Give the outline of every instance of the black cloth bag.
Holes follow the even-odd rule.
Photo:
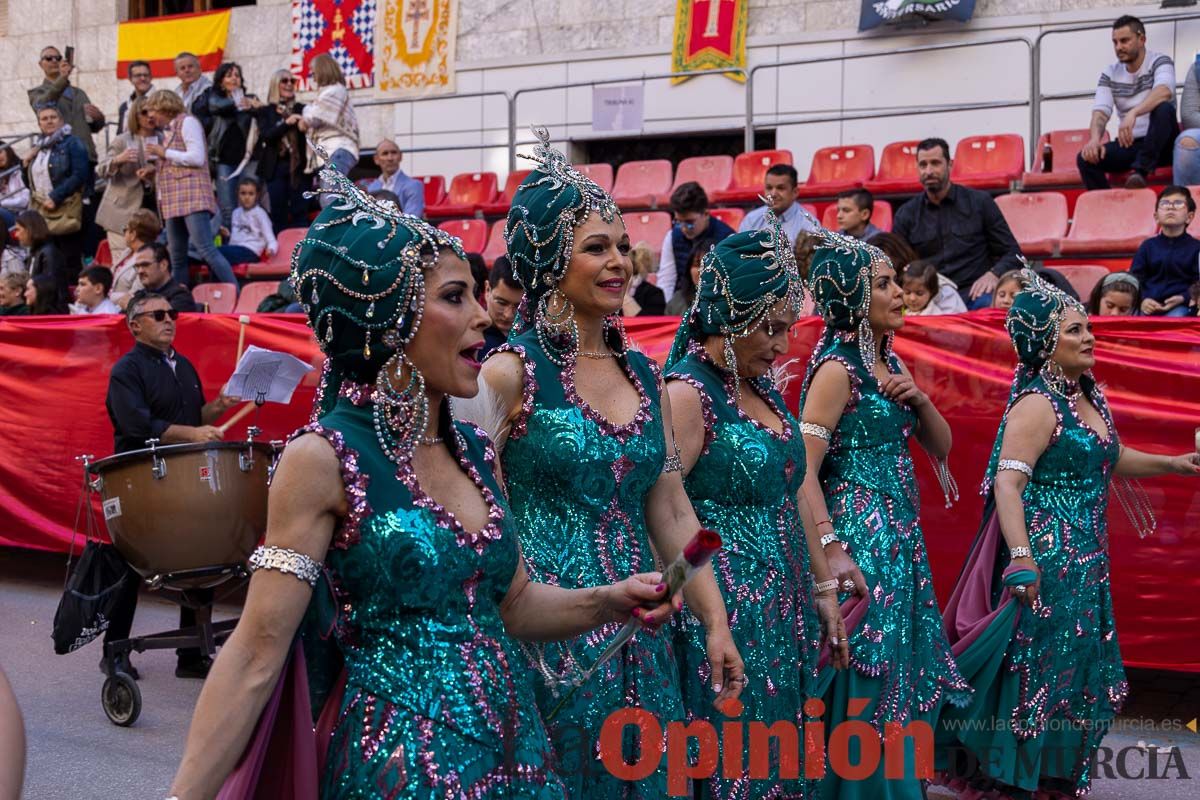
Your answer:
[[[55,651],[59,655],[77,650],[105,632],[109,625],[113,612],[126,582],[133,579],[126,561],[111,544],[88,541],[68,578],[64,592],[55,614],[52,635]]]

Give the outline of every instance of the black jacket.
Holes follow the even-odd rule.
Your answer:
[[[57,305],[64,307],[68,300],[68,288],[77,276],[70,273],[66,258],[62,252],[53,240],[49,240],[31,252],[29,263],[29,271],[30,277],[36,277],[44,274],[53,277],[58,291]]]
[[[202,424],[203,391],[198,373],[189,361],[178,353],[174,354],[174,370],[162,352],[139,342],[115,364],[111,372],[106,401],[106,406],[114,431],[114,452],[119,453],[146,448],[146,439],[159,438],[173,424],[197,426]]]
[[[306,165],[306,143],[304,135],[299,133],[298,128],[286,124],[285,119],[292,114],[300,114],[305,105],[297,102],[293,104],[290,110],[285,114],[280,112],[281,105],[265,105],[256,111],[259,130],[259,136],[254,159],[258,162],[258,174],[264,181],[269,181],[276,176],[276,172],[282,160],[284,170],[289,165],[284,145],[289,142],[298,147],[297,169],[293,177],[301,176]]]
[[[250,128],[255,115],[252,111],[238,109],[232,97],[220,93],[209,87],[197,101],[197,104],[207,95],[207,108],[211,124],[207,131],[208,154],[211,163],[237,166],[243,160]],[[250,99],[254,95],[246,95]]]

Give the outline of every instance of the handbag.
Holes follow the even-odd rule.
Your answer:
[[[112,545],[88,540],[68,579],[54,618],[52,636],[56,654],[62,655],[79,649],[108,629],[113,609],[119,600],[127,581],[134,579],[125,560]]]
[[[33,196],[34,206],[38,212],[45,220],[51,236],[63,236],[72,234],[82,230],[82,192],[77,192],[67,198],[52,211],[45,209],[45,203],[50,199],[45,195],[34,191]]]

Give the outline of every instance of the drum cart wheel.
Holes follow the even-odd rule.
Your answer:
[[[112,723],[119,726],[131,726],[140,715],[142,704],[141,692],[135,680],[124,671],[117,671],[106,679],[102,687],[101,700],[104,711]]]

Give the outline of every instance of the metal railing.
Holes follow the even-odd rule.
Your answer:
[[[354,107],[359,108],[386,106],[393,106],[403,103],[413,104],[425,102],[443,102],[476,98],[497,97],[504,97],[508,118],[507,125],[509,133],[508,141],[500,144],[442,145],[430,147],[404,147],[404,153],[435,152],[443,152],[463,150],[480,150],[502,148],[507,148],[509,152],[509,170],[515,169],[515,153],[512,132],[515,126],[513,98],[505,91],[493,90],[480,92],[460,93],[402,100],[388,99],[367,100],[362,102],[354,101]],[[414,130],[410,135],[414,137],[418,135]]]
[[[1041,67],[1044,40],[1051,36],[1083,31],[1108,30],[1112,28],[1111,20],[1106,22],[1084,23],[1051,28],[1040,32],[1033,43],[1031,54],[1031,88],[1030,92],[1032,109],[1031,120],[1031,134],[1029,143],[1031,164],[1037,158],[1037,140],[1041,132],[1041,103],[1046,100],[1076,99],[1093,96],[1095,90],[1069,92],[1047,95],[1042,93]],[[1147,17],[1142,20],[1146,25],[1168,22],[1174,23],[1200,19],[1200,11],[1186,14],[1175,14]]]
[[[759,70],[849,61],[909,54],[921,54],[942,51],[1003,44],[1022,43],[1032,52],[1032,45],[1027,38],[1014,36],[988,40],[948,43],[895,49],[884,51],[821,56],[757,65],[750,69],[746,84],[745,97],[745,124],[744,147],[747,152],[754,149],[755,116],[754,99],[754,79]],[[1017,107],[1030,105],[1030,100],[1022,101],[1000,101],[993,103],[948,104],[929,110],[912,109],[908,108],[893,110],[863,109],[861,113],[846,113],[844,109],[836,116],[812,119],[806,118],[802,121],[809,122],[880,118],[903,115],[989,108]]]

